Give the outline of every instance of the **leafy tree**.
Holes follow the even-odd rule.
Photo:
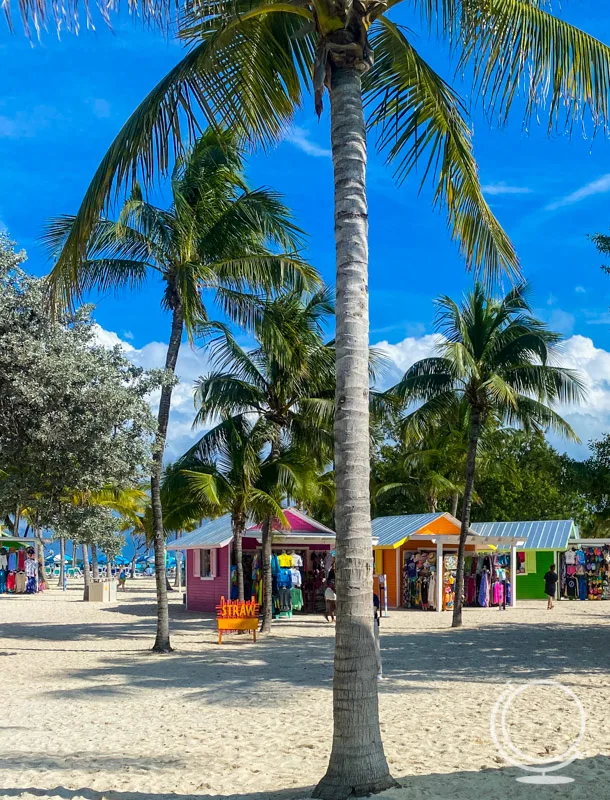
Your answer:
[[[556,346],[562,338],[532,316],[526,297],[526,285],[521,283],[500,300],[487,297],[479,284],[459,307],[447,296],[437,300],[437,328],[444,338],[438,348],[441,355],[417,361],[390,393],[405,403],[422,402],[421,406],[410,414],[409,421],[412,427],[426,430],[431,424],[442,419],[457,401],[467,403],[469,410],[469,435],[455,591],[453,627],[462,625],[464,551],[470,523],[477,453],[482,431],[491,415],[509,424],[522,425],[526,430],[552,428],[563,435],[578,440],[570,426],[551,407],[555,402],[570,403],[584,398],[584,386],[576,372],[555,365]]]
[[[180,139],[183,129],[196,130],[198,109],[208,122],[227,127],[249,142],[268,145],[279,139],[298,108],[312,79],[316,110],[320,114],[325,87],[329,92],[335,187],[335,219],[337,270],[337,403],[336,446],[338,562],[346,565],[337,575],[339,644],[336,651],[334,743],[329,770],[316,792],[333,800],[357,792],[378,791],[393,784],[382,749],[374,675],[375,659],[369,605],[373,577],[368,557],[370,533],[367,399],[368,318],[366,297],[368,248],[368,223],[365,180],[367,126],[378,134],[378,145],[402,181],[418,163],[435,181],[434,200],[447,206],[450,228],[469,264],[493,274],[503,270],[517,272],[517,260],[512,247],[483,197],[472,151],[470,126],[462,100],[416,51],[408,33],[388,15],[399,4],[379,1],[288,3],[277,0],[238,1],[232,4],[215,2],[191,3],[180,17],[180,34],[190,47],[188,53],[150,93],[130,117],[102,161],[84,199],[62,258],[66,265],[83,257],[92,227],[117,188],[140,172],[150,179],[156,167],[166,171],[171,153],[171,138]],[[530,0],[412,0],[407,7],[417,11],[427,29],[443,37],[459,59],[459,73],[472,76],[472,97],[482,96],[487,110],[504,121],[515,98],[524,95],[526,120],[548,99],[550,125],[593,117],[594,125],[606,123],[610,90],[610,49]],[[43,20],[49,9],[73,21],[74,5],[62,13],[55,4],[26,0],[19,6],[26,21],[30,11]],[[155,20],[167,18],[168,5],[142,2],[141,11]],[[372,688],[352,694],[351,680]],[[372,720],[365,732],[355,720]],[[115,6],[102,0],[103,12]]]
[[[140,286],[148,276],[160,278],[164,286],[162,306],[171,313],[171,331],[165,365],[167,379],[162,386],[151,482],[151,497],[157,595],[157,631],[153,651],[171,652],[168,611],[164,528],[160,491],[162,465],[176,364],[184,330],[191,341],[208,319],[203,293],[210,291],[224,311],[239,319],[244,290],[315,281],[317,273],[294,256],[272,254],[270,246],[292,252],[300,243],[300,233],[278,195],[267,189],[250,190],[244,181],[242,156],[230,135],[209,131],[175,164],[171,181],[173,204],[165,211],[147,202],[136,185],[116,221],[96,221],[80,260],[68,265],[61,254],[78,232],[78,218],[63,216],[50,224],[46,238],[50,249],[59,259],[50,276],[50,286],[54,302],[68,307],[74,298],[93,288],[123,290]]]
[[[262,301],[254,316],[253,330],[258,347],[248,352],[239,346],[229,331],[224,329],[212,346],[215,370],[197,381],[195,400],[198,409],[196,422],[203,424],[216,414],[226,417],[252,414],[266,423],[271,462],[278,463],[283,449],[307,453],[321,470],[332,458],[332,433],[334,377],[334,351],[322,338],[325,318],[333,312],[330,290],[324,289],[312,295],[293,292]],[[272,597],[271,556],[271,516],[267,516],[263,528],[263,549],[264,613],[262,631],[269,632],[271,628]]]
[[[139,483],[150,461],[154,423],[147,400],[148,393],[158,385],[158,378],[135,367],[118,348],[110,350],[95,344],[91,307],[87,306],[53,320],[47,311],[43,280],[28,276],[19,266],[25,256],[15,254],[7,237],[0,236],[0,463],[2,467],[0,482],[0,511],[8,526],[19,536],[23,517],[36,530],[51,526],[60,510],[75,497],[98,496],[111,484],[116,491],[124,492]]]
[[[576,462],[565,454],[558,453],[545,439],[542,431],[513,431],[498,431],[499,444],[497,468],[493,471],[481,470],[477,479],[477,491],[480,502],[472,507],[472,520],[477,521],[575,519],[580,526],[587,526],[589,515],[586,493],[586,463]]]

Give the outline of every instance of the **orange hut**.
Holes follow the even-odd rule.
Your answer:
[[[431,562],[442,567],[437,573],[443,577],[454,563],[458,548],[461,522],[449,513],[438,512],[412,515],[405,515],[375,518],[372,524],[374,547],[376,586],[378,586],[378,576],[385,575],[388,608],[398,608],[404,605],[406,574],[406,567],[414,553],[427,553]],[[509,592],[512,606],[516,600],[516,546],[523,543],[516,537],[499,537],[479,535],[471,529],[466,542],[466,554],[470,557],[503,547],[507,563],[506,580],[510,585]],[[443,579],[432,581],[434,595],[430,600],[430,606],[441,612],[447,605],[443,597]]]

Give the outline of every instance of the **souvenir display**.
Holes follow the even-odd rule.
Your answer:
[[[560,596],[569,600],[610,600],[610,545],[601,542],[599,546],[573,547],[561,555],[559,572],[560,584]]]
[[[0,594],[33,594],[44,589],[43,581],[39,579],[39,566],[36,556],[35,548],[31,546],[18,546],[13,544],[6,546],[0,546]]]
[[[510,555],[506,553],[495,553],[489,554],[478,554],[465,557],[464,566],[464,604],[468,606],[487,607],[504,607],[510,604]]]

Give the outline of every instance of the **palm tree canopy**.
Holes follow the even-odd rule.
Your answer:
[[[486,202],[479,183],[468,114],[458,94],[416,53],[407,31],[390,18],[399,4],[420,13],[424,27],[444,38],[460,59],[458,72],[473,75],[472,97],[480,97],[489,114],[504,121],[517,96],[525,96],[525,120],[547,107],[549,124],[570,129],[574,122],[592,120],[593,126],[607,128],[610,91],[610,48],[549,12],[543,2],[528,0],[368,0],[346,3],[313,0],[303,3],[278,0],[238,0],[230,4],[209,0],[188,4],[179,21],[180,34],[189,47],[187,54],[152,90],[126,122],[103,159],[86,194],[59,259],[63,270],[84,258],[91,232],[119,188],[166,172],[183,139],[187,140],[199,130],[199,122],[232,130],[251,145],[269,146],[281,138],[312,84],[319,109],[330,63],[340,63],[349,49],[365,74],[364,97],[370,127],[400,181],[419,163],[435,183],[435,202],[446,205],[450,230],[469,264],[492,275],[504,270],[517,273],[518,263],[513,247]],[[78,0],[60,6],[38,0],[20,0],[23,18],[33,15],[40,25],[53,10],[63,19],[73,20]],[[174,6],[166,0],[129,3],[152,20],[167,20]],[[115,0],[97,0],[103,15],[116,8]]]
[[[311,286],[318,282],[317,273],[294,253],[302,246],[303,236],[277,193],[265,188],[249,190],[243,175],[243,156],[230,134],[208,130],[194,146],[176,161],[171,178],[172,204],[168,210],[160,209],[146,200],[139,185],[135,184],[116,221],[102,219],[93,227],[84,261],[68,265],[61,257],[48,278],[53,300],[61,305],[68,305],[94,287],[103,291],[137,287],[152,274],[160,275],[165,284],[163,306],[170,310],[181,304],[189,336],[208,320],[201,292],[212,288],[222,308],[229,313],[240,306],[237,299],[248,288],[269,290],[286,285]],[[51,221],[44,238],[51,254],[57,258],[74,233],[75,217],[64,216]]]
[[[420,437],[433,425],[440,423],[455,411],[456,404],[464,402],[470,411],[477,410],[483,419],[493,417],[509,425],[520,425],[526,428],[550,428],[565,436],[578,440],[570,425],[552,408],[556,404],[568,404],[581,401],[585,395],[585,387],[578,373],[557,364],[560,335],[547,329],[543,323],[533,317],[527,298],[527,284],[520,284],[499,300],[488,298],[479,284],[459,306],[446,296],[437,301],[436,327],[442,337],[438,345],[439,355],[417,361],[405,374],[402,380],[387,393],[401,404],[418,403],[422,404],[406,418],[406,427]]]
[[[198,409],[195,424],[202,425],[214,415],[229,416],[253,414],[274,426],[285,439],[305,444],[325,462],[332,459],[332,425],[334,406],[334,348],[323,340],[323,325],[325,318],[333,312],[332,293],[327,287],[313,294],[290,292],[258,302],[253,318],[252,330],[258,345],[249,351],[239,345],[229,330],[220,325],[212,326],[220,330],[220,335],[210,343],[214,370],[196,382],[195,402]]]
[[[317,477],[313,461],[304,453],[288,448],[281,448],[277,456],[270,455],[268,444],[271,433],[268,422],[262,417],[254,422],[245,415],[238,415],[224,420],[202,436],[201,440],[165,471],[163,483],[163,492],[166,528],[178,531],[197,521],[229,512],[235,525],[245,526],[248,519],[259,523],[269,516],[286,524],[281,504],[287,497],[310,496]]]

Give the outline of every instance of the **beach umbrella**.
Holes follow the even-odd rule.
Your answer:
[[[129,564],[130,560],[122,556],[118,556],[115,560],[115,564],[123,566]]]

